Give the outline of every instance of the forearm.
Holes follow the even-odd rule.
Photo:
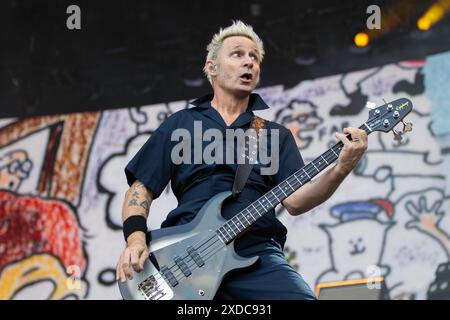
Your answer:
[[[131,216],[136,215],[141,215],[147,219],[149,212],[150,207],[153,199],[152,195],[144,185],[139,181],[135,181],[131,187],[128,190],[125,195],[122,212],[122,222]],[[145,233],[140,231],[136,231],[129,236],[127,240],[128,244],[132,241],[139,240],[143,240],[145,243]]]
[[[315,180],[312,181],[306,184],[296,191],[286,199],[284,200],[283,204],[291,215],[298,215],[306,212],[319,205],[331,197],[331,196],[336,190],[348,174],[346,170],[342,169],[339,165],[337,165],[328,170]]]

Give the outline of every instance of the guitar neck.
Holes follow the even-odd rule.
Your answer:
[[[276,186],[237,214],[216,230],[216,232],[223,242],[228,244],[232,241],[241,233],[247,229],[257,220],[265,214],[273,209],[284,200],[331,164],[336,161],[343,147],[343,143],[340,141],[309,163],[284,180]],[[372,132],[365,122],[364,124],[358,128],[364,130],[368,135]]]

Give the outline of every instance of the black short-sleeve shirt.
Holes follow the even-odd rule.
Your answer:
[[[157,199],[170,181],[172,190],[178,201],[178,206],[168,214],[161,226],[162,228],[189,222],[209,199],[218,193],[224,191],[231,191],[233,184],[237,167],[237,161],[231,164],[217,163],[209,164],[202,160],[200,164],[192,157],[188,163],[174,164],[171,157],[173,148],[181,141],[171,137],[175,129],[183,129],[191,135],[191,146],[194,150],[194,140],[202,133],[209,129],[218,129],[226,137],[225,129],[249,129],[254,110],[268,109],[267,105],[259,95],[251,94],[247,110],[243,113],[228,127],[218,111],[211,106],[212,95],[207,95],[190,103],[190,108],[179,111],[167,118],[146,142],[128,164],[125,169],[127,181],[130,186],[137,179],[153,192]],[[242,192],[237,200],[231,197],[223,204],[222,214],[225,218],[229,219],[257,199],[302,167],[304,163],[291,132],[284,127],[274,122],[266,121],[265,126],[268,132],[267,145],[269,155],[273,149],[271,135],[272,129],[277,129],[278,136],[279,162],[278,169],[273,175],[261,175],[261,163],[256,163]],[[273,209],[255,222],[247,233],[239,239],[239,246],[246,247],[253,244],[266,242],[272,239],[283,245],[287,230],[277,218]],[[211,142],[203,141],[201,147],[204,148]],[[234,160],[238,157],[234,148]]]

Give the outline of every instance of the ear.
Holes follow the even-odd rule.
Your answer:
[[[205,71],[211,76],[215,76],[217,72],[217,68],[216,65],[213,60],[207,60],[205,64]]]

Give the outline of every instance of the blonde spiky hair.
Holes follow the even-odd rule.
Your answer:
[[[239,20],[234,20],[231,25],[224,29],[221,28],[219,32],[214,35],[211,41],[207,46],[207,60],[215,60],[224,40],[229,37],[234,36],[243,36],[248,38],[254,42],[257,46],[259,54],[259,61],[262,62],[265,53],[262,40],[259,37],[253,30],[252,26],[246,24]],[[212,85],[212,79],[204,67],[204,71],[209,81]]]

